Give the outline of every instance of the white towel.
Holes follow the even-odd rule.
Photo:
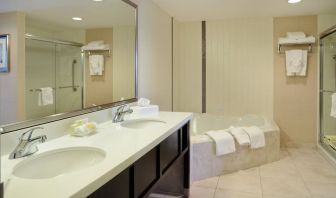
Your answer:
[[[291,38],[298,39],[306,38],[306,36],[304,32],[287,32],[287,38]]]
[[[90,55],[89,58],[89,65],[90,75],[103,75],[104,67],[104,56],[102,55]]]
[[[333,93],[331,97],[331,111],[330,116],[331,116],[335,118],[336,118],[336,93]]]
[[[231,134],[233,135],[239,144],[240,145],[247,146],[245,145],[250,145],[250,139],[247,133],[240,127],[231,127],[228,129]]]
[[[260,148],[265,146],[265,140],[264,133],[260,128],[255,126],[250,126],[252,127],[243,127],[243,128],[248,135],[250,139],[250,146],[253,150],[254,149]]]
[[[307,65],[307,51],[305,50],[287,50],[286,53],[286,68],[287,76],[304,76],[306,75]]]
[[[301,44],[314,43],[316,42],[316,38],[313,36],[308,36],[310,37],[302,38],[292,38],[282,37],[278,38],[278,43],[281,44]]]
[[[235,143],[233,138],[231,134],[230,134],[224,130],[220,130],[222,131],[209,131],[205,133],[215,142],[216,148],[216,155],[219,156],[235,152]]]
[[[38,94],[38,105],[40,106],[44,106],[53,104],[53,89],[50,87],[46,87],[44,88],[40,88],[41,90]]]

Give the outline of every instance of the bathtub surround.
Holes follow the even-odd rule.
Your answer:
[[[191,180],[195,181],[215,176],[261,165],[279,160],[280,152],[280,131],[277,125],[271,120],[256,116],[248,116],[240,118],[217,116],[206,114],[198,115],[196,114],[192,122],[191,126]],[[233,125],[238,127],[241,126],[250,126],[254,125],[260,127],[265,137],[265,147],[253,149],[248,145],[241,145],[235,140],[235,151],[234,153],[218,156],[215,153],[213,140],[203,133],[207,131],[226,129]]]
[[[273,48],[274,54],[274,118],[281,131],[281,144],[313,144],[316,142],[317,124],[317,72],[317,49],[316,44],[313,46],[312,53],[308,54],[307,77],[286,77],[285,64],[285,57],[277,52],[276,47]],[[308,35],[312,35],[317,37],[317,16],[298,16],[296,17],[278,17],[274,18],[274,31],[273,29],[274,46],[277,46],[277,38],[285,36],[287,32],[301,31]]]

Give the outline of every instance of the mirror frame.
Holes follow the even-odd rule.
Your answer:
[[[56,114],[48,116],[35,119],[18,122],[9,124],[1,125],[0,128],[0,134],[10,133],[11,132],[40,125],[57,121],[86,114],[103,110],[129,103],[136,102],[138,97],[138,6],[130,0],[120,0],[135,8],[135,18],[136,22],[135,37],[135,89],[135,97],[130,99],[110,103],[93,107],[86,108],[79,110],[75,111]]]

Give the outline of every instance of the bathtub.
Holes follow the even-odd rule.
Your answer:
[[[190,139],[191,145],[191,180],[195,181],[223,174],[253,167],[279,160],[280,156],[280,130],[274,121],[265,117],[256,115],[246,115],[242,117],[237,117],[219,116],[208,114],[194,114],[194,117],[191,123],[191,135]],[[204,134],[206,131],[213,130],[227,129],[231,126],[257,126],[264,131],[265,135],[266,146],[259,149],[251,149],[247,146],[240,146],[236,141],[236,152],[231,154],[220,156],[215,156],[215,146],[213,141],[208,136]]]

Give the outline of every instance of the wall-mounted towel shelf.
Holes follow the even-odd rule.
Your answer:
[[[278,43],[278,53],[281,54],[285,53],[282,49],[283,46],[293,46],[300,45],[300,46],[304,45],[308,47],[307,51],[310,53],[312,52],[312,47],[315,42],[315,37],[311,36],[309,37],[304,38],[300,39],[284,38],[279,38]]]
[[[82,50],[82,52],[86,54],[88,56],[97,54],[102,55],[109,57],[111,56],[111,50],[109,49],[91,49],[89,50]]]

